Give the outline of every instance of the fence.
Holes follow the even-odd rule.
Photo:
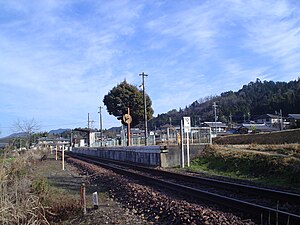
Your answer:
[[[155,131],[150,133],[152,134],[148,136],[148,146],[157,145],[180,145],[180,127],[167,127],[167,128]],[[210,127],[191,127],[190,133],[184,133],[183,141],[186,142],[187,135],[189,135],[189,141],[191,145],[199,145],[208,144],[212,143],[212,133]],[[123,146],[127,146],[127,136],[121,134],[121,137],[113,139],[106,140],[101,143],[100,141],[92,143],[90,147],[108,147]],[[138,135],[136,136],[131,136],[130,141],[131,146],[145,146],[145,139],[143,135]]]
[[[186,142],[187,136],[188,134],[190,144],[197,145],[208,144],[212,143],[212,137],[211,128],[207,127],[191,127],[191,128],[190,132],[186,133],[184,133],[183,138],[184,142]],[[166,130],[166,133],[162,133],[160,137],[160,142],[168,145],[175,144],[179,145],[180,143],[180,129],[179,127],[169,128],[169,126]]]

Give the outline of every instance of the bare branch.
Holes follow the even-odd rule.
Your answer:
[[[17,132],[23,132],[26,140],[26,145],[29,150],[32,135],[34,134],[32,133],[39,131],[40,127],[41,126],[37,123],[33,117],[31,120],[26,120],[20,121],[19,119],[15,122],[14,127],[15,128],[14,131]]]

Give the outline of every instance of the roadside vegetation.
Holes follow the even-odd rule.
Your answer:
[[[21,153],[16,152],[12,153],[11,149],[6,149],[0,153],[0,224],[6,225],[17,224],[31,225],[48,224],[61,221],[66,217],[78,212],[80,205],[75,199],[71,198],[64,193],[51,187],[48,182],[47,178],[33,176],[34,168],[40,163],[43,156],[48,155],[46,150],[25,151]]]
[[[232,178],[247,179],[268,185],[294,189],[300,191],[300,144],[269,145],[260,145],[252,144],[250,145],[214,145],[208,146],[200,157],[192,161],[190,169],[193,171],[211,173],[209,174],[228,176]]]
[[[39,196],[32,193],[31,190],[31,181],[28,174],[30,170],[37,162],[39,160],[40,154],[29,151],[21,155],[17,153],[13,154],[6,150],[3,151],[1,156],[0,175],[0,223],[5,225],[18,224],[49,224],[45,216],[45,209],[39,200]]]

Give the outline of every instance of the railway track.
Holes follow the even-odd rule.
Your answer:
[[[83,155],[79,155],[72,153],[66,153],[70,156],[96,165],[115,171],[117,173],[133,177],[156,186],[157,187],[166,188],[194,198],[205,200],[212,202],[252,214],[256,218],[261,218],[261,222],[266,221],[270,224],[286,224],[290,225],[295,224],[300,224],[300,216],[298,212],[291,212],[285,209],[279,209],[279,202],[284,205],[294,206],[291,208],[298,208],[300,201],[300,195],[293,193],[286,192],[240,184],[224,181],[175,173],[147,167],[109,160],[100,159],[92,156]],[[249,201],[248,195],[251,196],[252,201]],[[259,204],[262,202],[261,198],[263,198],[264,204]],[[254,203],[253,201],[253,196],[256,196]],[[270,199],[266,203],[265,199]],[[227,193],[231,190],[231,194]]]

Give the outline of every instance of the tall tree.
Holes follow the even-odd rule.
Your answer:
[[[132,118],[131,126],[135,126],[144,121],[144,111],[143,96],[143,92],[135,86],[128,83],[125,79],[124,81],[119,84],[115,87],[110,90],[106,96],[105,94],[103,101],[106,107],[109,114],[115,116],[119,119],[122,119],[122,116],[127,113],[128,107],[130,110],[130,114]],[[152,117],[154,112],[152,108],[152,102],[149,96],[146,93],[146,104],[147,118],[149,121]]]

